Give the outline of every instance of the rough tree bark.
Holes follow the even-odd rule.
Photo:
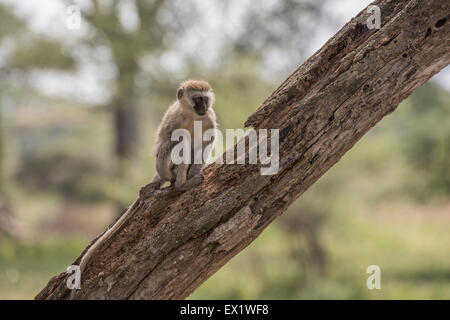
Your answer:
[[[274,176],[261,176],[257,165],[209,165],[205,171],[206,179],[202,185],[182,194],[171,194],[165,190],[154,193],[144,186],[132,208],[132,216],[115,235],[100,248],[82,274],[82,288],[74,298],[90,299],[184,299],[228,261],[248,245],[297,198],[344,155],[366,132],[385,116],[393,111],[402,100],[450,62],[449,2],[445,0],[380,0],[373,3],[381,8],[382,29],[367,29],[366,20],[371,15],[364,10],[347,24],[283,83],[245,123],[249,128],[280,128],[280,170]],[[67,299],[69,294],[66,284],[67,274],[63,273],[51,279],[47,286],[37,295],[36,299]],[[73,263],[78,265],[81,256]]]

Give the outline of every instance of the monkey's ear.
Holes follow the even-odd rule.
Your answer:
[[[178,100],[181,100],[183,97],[184,93],[182,89],[180,88],[179,90],[178,88],[177,95]]]

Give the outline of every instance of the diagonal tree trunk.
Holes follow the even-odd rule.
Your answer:
[[[258,165],[211,165],[205,169],[206,180],[202,185],[181,194],[172,194],[167,191],[152,192],[145,186],[131,208],[131,218],[98,250],[82,274],[82,288],[74,298],[96,299],[184,299],[228,261],[248,245],[297,198],[344,155],[366,132],[385,116],[393,111],[402,100],[450,62],[450,3],[446,0],[380,0],[373,3],[381,9],[382,29],[368,29],[366,22],[371,14],[364,10],[347,24],[316,53],[288,78],[247,121],[245,125],[257,128],[279,128],[280,150],[280,169],[274,176],[261,176]],[[66,285],[67,274],[63,273],[50,280],[47,286],[37,295],[36,299],[66,299],[70,295]],[[80,256],[74,264],[79,264]]]

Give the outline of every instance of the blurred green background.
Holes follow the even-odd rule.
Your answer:
[[[0,299],[31,299],[42,289],[51,277],[65,270],[92,239],[106,227],[120,211],[134,200],[141,186],[149,182],[154,173],[152,150],[155,130],[166,108],[175,98],[177,83],[186,78],[206,78],[216,91],[216,110],[221,129],[242,127],[245,120],[287,76],[369,1],[346,0],[341,2],[305,0],[269,1],[255,7],[251,1],[207,2],[193,1],[189,4],[177,0],[68,1],[48,0],[29,3],[0,0]],[[417,91],[371,131],[250,246],[233,259],[195,292],[190,298],[214,299],[450,299],[450,97],[448,68]],[[369,290],[366,286],[368,265],[378,265],[381,269],[381,290]],[[77,29],[76,8],[69,4],[78,4],[83,17]]]

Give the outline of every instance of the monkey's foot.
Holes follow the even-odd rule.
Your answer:
[[[201,184],[204,180],[204,178],[203,174],[197,174],[190,179],[185,182],[184,184],[176,186],[178,185],[175,182],[175,190],[180,191],[186,191],[197,185]]]
[[[158,181],[151,181],[150,183],[145,186],[141,188],[140,192],[140,196],[144,196],[145,194],[149,194],[155,192],[156,190],[160,190],[160,182]]]
[[[204,179],[204,175],[202,174],[198,174],[194,176],[187,181],[190,182],[192,181],[193,186],[199,185],[199,184],[203,183]]]

